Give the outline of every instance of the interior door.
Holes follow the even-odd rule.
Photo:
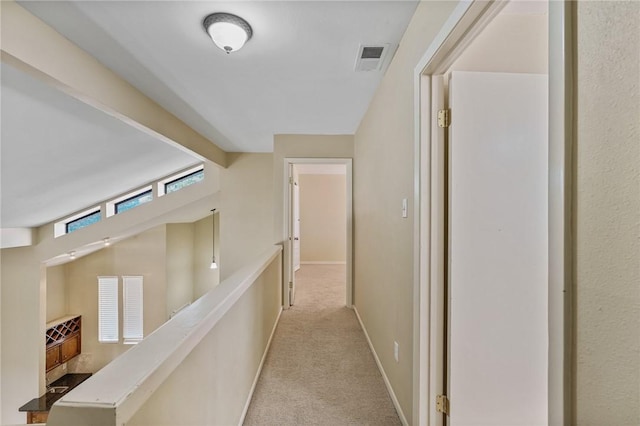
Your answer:
[[[295,248],[294,239],[294,198],[294,164],[290,163],[288,169],[288,208],[287,215],[288,249],[287,264],[289,279],[289,306],[293,306],[295,298],[295,277],[294,246]]]
[[[450,408],[449,424],[453,426],[494,425],[547,425],[548,315],[547,308],[548,272],[548,148],[547,77],[543,75],[453,72],[450,80],[449,95],[451,114],[449,133],[449,230],[448,393]]]
[[[293,238],[294,236],[293,245],[293,256],[294,272],[300,269],[301,244],[300,237],[300,188],[298,180],[297,173],[294,173],[293,190]]]

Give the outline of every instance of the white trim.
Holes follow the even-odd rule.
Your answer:
[[[247,413],[256,387],[262,371],[263,366],[270,348],[271,343],[280,320],[283,310],[281,306],[274,324],[269,338],[255,376],[244,407],[237,426],[242,426],[244,422]]]
[[[290,219],[289,196],[289,166],[296,164],[342,164],[346,165],[346,209],[347,221],[346,274],[346,306],[350,308],[353,304],[353,240],[354,236],[353,231],[353,158],[292,158],[286,157],[283,162],[284,171],[283,176],[283,205],[284,205],[282,242],[284,241],[283,266],[283,305],[284,309],[288,309],[290,305],[288,284],[291,278],[289,276],[291,268],[288,266],[292,260],[292,255],[289,242]]]
[[[386,387],[401,421],[404,426],[408,426],[409,424],[397,398],[380,360],[376,352],[361,318],[356,307],[357,306],[353,306],[354,311],[365,336],[373,356],[380,372],[382,376]]]
[[[347,261],[301,261],[300,263],[303,265],[324,265],[322,264],[331,265],[346,265]]]
[[[433,231],[438,193],[432,192],[438,181],[438,170],[433,168],[432,125],[424,116],[431,106],[431,76],[444,73],[461,53],[507,3],[463,0],[456,7],[415,68],[414,77],[415,168],[414,172],[416,221],[413,232],[420,237],[414,244],[414,357],[413,412],[414,424],[436,426],[442,422],[431,412],[436,392],[432,362],[444,348],[435,346],[434,330],[443,327],[443,319],[438,311],[438,272],[431,266],[438,260],[432,251],[438,247],[437,234]],[[549,93],[550,132],[549,245],[549,425],[571,425],[571,372],[572,366],[571,291],[571,221],[572,125],[573,121],[571,9],[574,5],[569,1],[549,1]]]
[[[572,373],[573,367],[573,270],[572,200],[573,196],[573,142],[574,107],[573,80],[574,76],[573,61],[573,22],[575,3],[571,1],[549,1],[549,205],[549,291],[548,295],[549,323],[549,369],[548,373],[549,387],[549,401],[548,405],[550,425],[573,425],[572,411],[573,405]]]

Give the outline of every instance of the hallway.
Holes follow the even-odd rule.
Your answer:
[[[353,311],[345,307],[345,265],[304,265],[296,274],[297,293],[294,307],[283,312],[245,420],[244,425],[397,425],[401,424],[370,350],[363,332]]]

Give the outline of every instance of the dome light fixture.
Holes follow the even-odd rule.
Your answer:
[[[214,13],[209,15],[204,19],[203,24],[204,29],[209,35],[217,46],[228,54],[238,50],[252,37],[253,32],[249,23],[240,17],[229,13]]]

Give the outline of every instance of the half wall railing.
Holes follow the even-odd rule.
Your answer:
[[[243,420],[265,356],[281,312],[282,246],[275,246],[181,311],[137,345],[106,366],[54,404],[47,424],[52,426],[89,425],[94,426],[240,424]]]

